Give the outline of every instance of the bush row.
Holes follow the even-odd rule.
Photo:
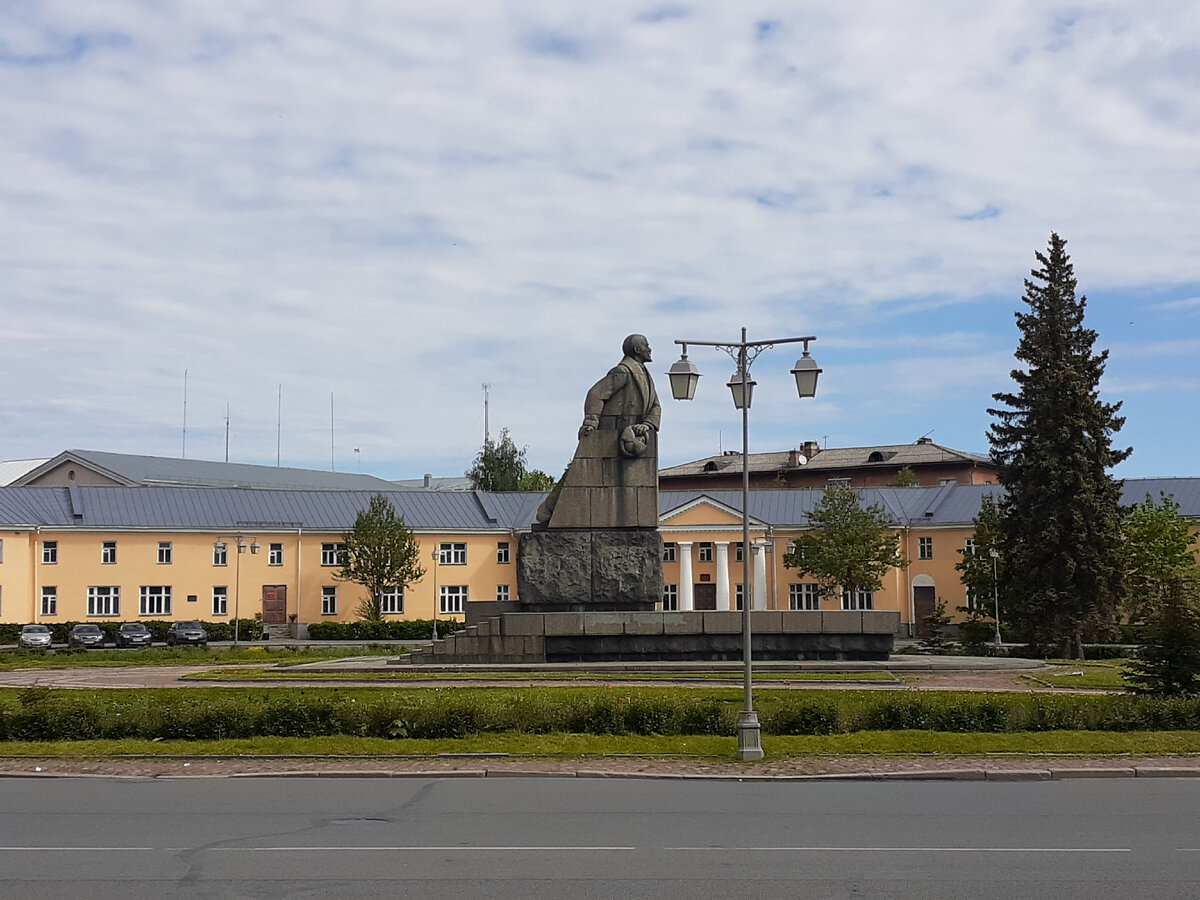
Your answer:
[[[201,623],[207,631],[211,641],[225,641],[233,639],[234,627],[233,621],[206,622]],[[252,619],[238,619],[238,637],[242,640],[260,640],[265,630],[262,621]],[[70,629],[80,622],[71,621],[52,622],[42,621],[51,630],[53,642],[66,643]],[[171,622],[159,620],[135,620],[146,626],[151,632],[155,641],[164,642]],[[16,643],[22,626],[20,624],[4,623],[0,625],[0,643]],[[124,622],[120,621],[90,621],[86,624],[98,624],[110,643],[115,642],[116,633]]]
[[[309,639],[334,641],[341,640],[353,641],[374,640],[409,640],[428,639],[432,638],[433,620],[386,620],[377,622],[363,621],[341,622],[318,622],[307,625]],[[438,624],[439,634],[444,635],[462,627],[460,623],[442,619]]]
[[[585,688],[392,691],[340,691],[335,689],[253,692],[243,690],[84,692],[31,688],[0,695],[0,740],[58,740],[111,739],[212,740],[266,736],[306,737],[331,735],[439,739],[494,732],[733,736],[741,696],[731,691],[645,689],[611,690]],[[1200,699],[1158,698],[1132,695],[1072,696],[880,692],[760,692],[757,706],[766,735],[818,735],[870,730],[919,730],[959,732],[1200,730]]]

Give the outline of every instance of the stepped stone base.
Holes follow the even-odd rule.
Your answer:
[[[517,558],[517,582],[519,602],[524,611],[559,612],[598,610],[653,611],[662,594],[662,538],[656,530],[638,529],[552,529],[520,534]]]
[[[475,623],[427,647],[394,661],[400,664],[449,664],[738,660],[742,659],[742,613],[736,611],[673,612],[600,611],[596,612],[502,613],[484,618],[472,617]],[[753,611],[752,616],[752,656],[760,660],[887,660],[899,625],[899,613],[880,611]]]

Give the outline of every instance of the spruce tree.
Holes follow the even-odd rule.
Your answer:
[[[1109,352],[1093,352],[1097,332],[1084,327],[1086,297],[1075,298],[1076,281],[1063,238],[1051,233],[1047,252],[1035,254],[1040,265],[1026,281],[1023,300],[1030,310],[1015,314],[1021,336],[1014,356],[1025,366],[1010,373],[1017,391],[993,394],[1000,408],[987,410],[996,419],[988,433],[999,482],[1005,487],[1001,548],[1006,574],[1006,618],[1039,650],[1053,650],[1071,658],[1081,656],[1084,636],[1113,622],[1121,600],[1121,483],[1108,471],[1128,456],[1132,449],[1113,449],[1112,438],[1124,424],[1119,405],[1101,402],[1098,388]]]

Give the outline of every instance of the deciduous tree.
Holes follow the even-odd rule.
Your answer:
[[[466,472],[474,489],[488,491],[548,491],[554,486],[554,478],[539,470],[528,470],[526,464],[526,448],[517,448],[507,429],[502,429],[498,441],[487,440],[477,455],[471,469]]]
[[[1125,595],[1124,614],[1132,620],[1143,619],[1155,610],[1168,587],[1178,580],[1199,577],[1200,571],[1194,550],[1197,539],[1188,522],[1180,514],[1180,505],[1171,497],[1162,492],[1157,503],[1148,493],[1143,502],[1134,505],[1124,519],[1122,530],[1125,577]]]
[[[893,567],[905,568],[910,562],[899,553],[899,537],[886,513],[878,506],[862,506],[858,491],[847,485],[830,485],[809,516],[810,529],[793,541],[793,548],[784,557],[784,564],[816,579],[821,597],[834,598],[844,591],[865,590],[874,591],[881,589],[883,575]]]
[[[1015,313],[1021,335],[1015,355],[1024,366],[1011,372],[1017,390],[993,394],[999,406],[987,412],[996,418],[988,435],[1000,482],[1008,491],[1001,505],[1003,520],[1001,548],[1007,571],[1006,615],[1037,648],[1080,657],[1085,634],[1113,622],[1122,595],[1120,483],[1109,470],[1128,456],[1131,449],[1113,449],[1112,439],[1124,424],[1119,405],[1101,401],[1099,387],[1108,351],[1093,352],[1097,332],[1083,326],[1087,298],[1075,296],[1076,281],[1063,239],[1052,233],[1047,252],[1036,254],[1039,265],[1025,282],[1024,302],[1029,311]]]
[[[388,498],[382,495],[374,495],[367,509],[358,513],[354,527],[343,535],[344,551],[340,554],[341,566],[334,576],[339,580],[359,583],[367,589],[368,595],[356,611],[359,618],[368,621],[381,621],[383,616],[383,596],[388,592],[403,589],[422,578],[424,570],[419,561],[420,549],[417,538],[398,515]]]

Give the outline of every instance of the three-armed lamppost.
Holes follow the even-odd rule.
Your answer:
[[[740,342],[674,341],[682,347],[681,359],[673,364],[668,372],[673,398],[679,400],[692,400],[701,373],[687,357],[687,345],[713,347],[725,351],[736,361],[737,369],[727,384],[732,393],[735,407],[742,411],[743,527],[743,589],[742,598],[744,707],[738,718],[738,743],[737,758],[745,760],[762,759],[761,731],[752,696],[751,613],[752,598],[750,568],[749,511],[748,415],[755,383],[749,375],[750,366],[761,352],[776,345],[790,343],[804,343],[803,354],[791,371],[795,379],[799,398],[815,397],[817,380],[821,370],[809,355],[808,343],[817,339],[813,336],[788,338],[749,342],[743,326]]]
[[[257,540],[253,540],[251,544],[247,544],[242,535],[237,535],[236,543],[237,556],[235,570],[235,601],[233,639],[234,648],[239,644],[240,590],[240,557],[248,548],[252,554],[258,554],[261,546]],[[214,552],[219,553],[226,553],[228,544],[221,540],[214,542]]]

